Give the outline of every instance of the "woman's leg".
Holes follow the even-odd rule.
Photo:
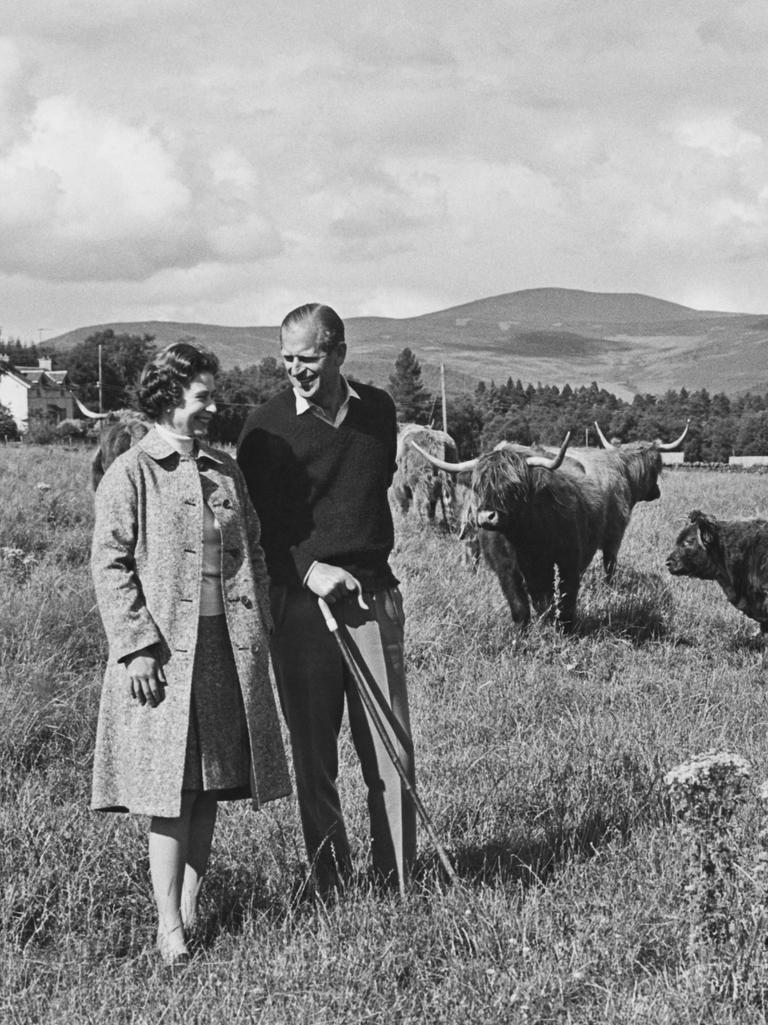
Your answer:
[[[203,792],[196,795],[189,824],[188,840],[181,893],[180,905],[181,919],[185,930],[189,931],[193,929],[196,923],[200,887],[207,868],[217,813],[217,801],[214,795]]]
[[[153,817],[150,824],[149,845],[149,856],[150,872],[158,914],[158,947],[165,962],[170,964],[188,954],[183,935],[183,927],[180,912],[180,902],[191,815],[196,794],[188,792],[182,795],[181,814],[177,818]]]
[[[188,954],[184,938],[184,926],[193,924],[201,881],[207,865],[217,808],[216,797],[204,793],[187,791],[182,794],[181,813],[177,818],[153,817],[150,825],[149,848],[150,871],[158,914],[158,946],[165,961],[169,963]]]

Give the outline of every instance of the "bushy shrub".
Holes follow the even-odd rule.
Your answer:
[[[60,438],[85,438],[88,426],[85,420],[69,419],[64,419],[56,425],[55,430],[56,435]]]
[[[24,434],[24,439],[27,443],[36,444],[50,444],[57,440],[57,435],[54,421],[45,414],[36,411],[31,413],[27,422],[27,428]]]
[[[4,406],[0,404],[0,439],[17,440],[18,436],[18,429],[15,421],[9,410]]]

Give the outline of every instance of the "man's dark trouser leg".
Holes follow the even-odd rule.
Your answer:
[[[319,612],[316,597],[309,592],[276,588],[272,590],[275,633],[272,642],[273,663],[282,708],[290,734],[299,808],[307,852],[321,896],[327,894],[350,869],[349,847],[336,784],[338,772],[338,737],[344,709],[344,678],[342,658]]]
[[[273,597],[275,632],[272,646],[275,671],[284,714],[290,732],[300,811],[308,855],[314,864],[319,889],[323,892],[333,886],[338,872],[346,873],[350,866],[349,848],[336,785],[338,770],[337,748],[345,690],[349,701],[350,726],[368,790],[374,866],[383,877],[397,880],[401,890],[410,874],[416,847],[415,810],[376,731],[372,727],[347,674],[340,652],[319,611],[316,597],[308,591],[289,591],[275,587]],[[402,605],[397,588],[365,595],[372,609],[367,614],[358,608],[355,597],[333,606],[359,659],[393,711],[400,727],[392,736],[410,779],[414,779],[404,670]]]

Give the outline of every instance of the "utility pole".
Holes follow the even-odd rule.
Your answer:
[[[445,433],[447,433],[447,410],[445,384],[445,374],[444,363],[441,361],[440,370],[441,388],[442,410],[442,428]]]
[[[103,413],[103,386],[102,363],[102,344],[100,342],[98,348],[98,380],[99,402],[99,412]]]

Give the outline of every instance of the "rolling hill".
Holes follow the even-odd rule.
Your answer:
[[[445,364],[447,389],[452,392],[472,389],[479,380],[502,382],[511,376],[514,380],[576,386],[593,382],[627,399],[638,392],[658,394],[683,387],[735,394],[749,390],[768,392],[768,315],[702,311],[645,295],[629,293],[599,293],[568,289],[541,287],[487,298],[412,318],[359,317],[346,320],[349,349],[348,368],[358,378],[385,385],[399,351],[410,346],[422,365],[424,382],[432,389],[437,385],[440,362]],[[61,350],[68,348],[98,330],[112,328],[117,332],[153,335],[159,345],[186,338],[208,347],[218,354],[225,368],[250,365],[269,355],[278,356],[277,326],[234,327],[203,324],[148,321],[91,325],[47,340]]]

